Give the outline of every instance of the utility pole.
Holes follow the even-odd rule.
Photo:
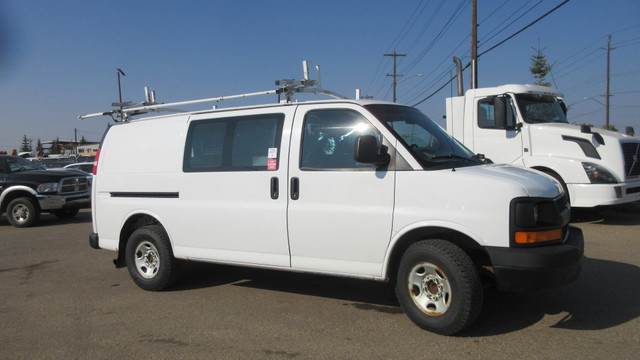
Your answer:
[[[394,60],[393,74],[387,74],[387,76],[392,76],[393,78],[393,102],[395,103],[397,99],[396,96],[396,88],[397,82],[396,78],[402,76],[402,74],[397,74],[397,69],[396,64],[397,66],[396,60],[398,56],[406,56],[406,54],[397,54],[394,49],[394,54],[384,54],[384,56],[393,56]]]
[[[474,89],[478,87],[478,82],[477,45],[477,0],[472,0],[471,3],[471,50],[470,54],[471,72],[471,89]]]
[[[609,130],[610,102],[610,97],[613,95],[610,95],[610,52],[616,48],[611,48],[611,41],[612,37],[610,33],[608,37],[607,47],[602,49],[607,50],[607,58],[606,81],[606,91],[605,98],[606,96],[605,109],[605,129]]]

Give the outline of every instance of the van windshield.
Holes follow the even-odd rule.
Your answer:
[[[439,126],[417,109],[405,106],[376,104],[364,106],[384,124],[415,157],[425,169],[441,169],[465,166],[478,165],[483,162],[473,153],[448,134]]]
[[[538,94],[515,94],[516,101],[520,111],[526,123],[568,123],[565,113],[562,107],[562,102],[554,96]]]

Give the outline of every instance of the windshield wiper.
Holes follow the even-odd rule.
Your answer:
[[[477,161],[474,159],[466,157],[451,153],[451,154],[446,155],[442,156],[436,156],[431,159],[431,160],[444,159],[459,159],[469,161]]]

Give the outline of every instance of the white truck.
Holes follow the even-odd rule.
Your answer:
[[[562,94],[556,89],[535,85],[511,85],[494,87],[470,89],[462,96],[448,98],[446,102],[446,131],[475,153],[481,153],[496,163],[506,163],[539,170],[557,179],[569,194],[572,207],[589,208],[631,202],[640,200],[640,138],[602,129],[593,129],[586,125],[569,124],[566,115],[567,109],[562,100]]]
[[[306,81],[286,81],[277,94],[287,94],[285,103],[191,112],[132,120],[131,115],[175,104],[148,105],[84,116],[117,115],[125,119],[107,130],[97,156],[93,192],[93,230],[88,239],[93,248],[117,251],[116,267],[127,267],[136,285],[153,292],[167,288],[176,280],[179,260],[200,261],[393,282],[402,308],[419,327],[443,334],[454,334],[474,322],[482,306],[484,282],[493,283],[501,291],[523,291],[563,285],[576,280],[582,267],[584,242],[581,230],[569,225],[570,210],[566,194],[558,182],[536,171],[507,165],[485,164],[415,108],[385,102],[342,99],[299,103],[289,101],[292,93],[321,91]]]

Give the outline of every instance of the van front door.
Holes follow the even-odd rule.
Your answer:
[[[363,276],[380,276],[391,235],[394,198],[394,172],[371,165],[357,163],[354,159],[354,140],[359,135],[374,135],[381,142],[382,136],[356,107],[328,105],[299,105],[293,126],[289,166],[290,185],[289,190],[288,225],[292,268],[329,273]]]

